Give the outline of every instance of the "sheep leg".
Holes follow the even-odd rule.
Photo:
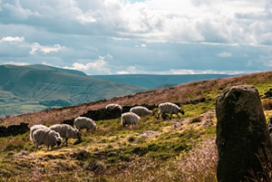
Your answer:
[[[68,138],[65,138],[65,142],[64,140],[63,145],[66,143],[66,147],[68,144]]]
[[[163,112],[162,114],[160,110],[159,109],[157,118],[158,120],[161,114],[162,117]]]
[[[178,113],[177,114],[177,115],[180,120],[180,117]]]

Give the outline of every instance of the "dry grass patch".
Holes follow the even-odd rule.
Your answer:
[[[137,181],[145,182],[156,181],[165,181],[172,182],[176,181],[197,182],[216,182],[216,176],[217,154],[217,150],[214,142],[215,138],[209,138],[197,145],[188,153],[184,153],[177,157],[173,160],[159,162],[148,157],[142,158],[137,158],[133,161],[128,164],[127,168],[123,169],[122,173],[114,174],[112,180],[113,182],[122,181],[132,182]]]

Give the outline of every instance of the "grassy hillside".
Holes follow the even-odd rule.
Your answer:
[[[0,68],[0,116],[7,115],[11,115],[37,111],[50,108],[50,107],[74,105],[92,101],[100,100],[129,94],[148,90],[145,88],[128,85],[89,77],[76,71],[67,70],[39,65],[24,66],[2,65]]]
[[[34,68],[38,68],[43,69],[52,70],[59,71],[67,73],[72,74],[83,76],[86,76],[86,74],[80,71],[67,69],[64,69],[50,66],[38,64],[33,64],[35,65],[29,65],[28,67]]]
[[[129,84],[132,85],[139,86],[151,89],[165,88],[170,86],[186,83],[194,81],[198,81],[214,79],[221,78],[230,77],[230,75],[220,74],[205,74],[175,75],[155,75],[135,74],[126,74],[124,75],[91,75],[91,77],[98,78],[111,81]]]
[[[19,124],[21,122],[27,122],[31,125],[41,123],[48,126],[79,115],[84,113],[91,109],[103,108],[107,103],[118,103],[122,105],[130,104],[131,105],[144,103],[148,104],[159,103],[167,101],[184,103],[193,99],[205,97],[207,101],[196,104],[187,104],[181,105],[186,114],[180,118],[174,115],[172,121],[168,116],[167,120],[157,119],[151,116],[142,118],[140,124],[136,126],[123,128],[120,123],[120,119],[104,120],[96,121],[98,129],[94,132],[87,133],[83,131],[83,141],[79,144],[75,139],[71,139],[68,146],[47,151],[45,146],[37,151],[29,140],[29,133],[12,137],[0,138],[0,181],[102,181],[116,182],[123,181],[131,182],[138,181],[148,182],[153,181],[165,181],[170,182],[179,181],[194,182],[199,181],[216,182],[217,150],[215,144],[216,119],[215,114],[215,96],[227,87],[237,85],[255,85],[261,96],[272,87],[271,81],[272,72],[266,72],[235,77],[188,83],[169,88],[139,93],[111,99],[67,107],[16,116],[4,117],[0,118],[1,125]],[[271,110],[264,110],[267,120],[272,114]],[[262,99],[262,103],[271,103],[271,99]],[[153,112],[157,113],[158,109],[156,107]]]

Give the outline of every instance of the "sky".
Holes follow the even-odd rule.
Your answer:
[[[239,74],[266,71],[272,70],[272,0],[266,0],[152,0],[93,0],[89,1],[79,0],[0,0],[0,65],[5,64],[25,65],[30,64],[43,64],[56,67],[79,70],[91,75],[132,74],[201,74],[205,73],[220,74]]]

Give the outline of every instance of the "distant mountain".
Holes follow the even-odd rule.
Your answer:
[[[77,70],[66,69],[54,67],[40,64],[35,64],[33,65],[29,65],[30,68],[37,68],[51,70],[59,71],[71,74],[79,75],[83,76],[87,76],[85,73]]]
[[[102,79],[121,83],[124,83],[137,86],[149,88],[149,89],[166,88],[166,87],[194,81],[198,81],[214,79],[229,77],[233,76],[234,75],[218,74],[200,74],[180,75],[156,75],[136,74],[127,74],[123,75],[90,75],[90,77]]]
[[[37,111],[57,107],[81,104],[81,103],[94,101],[111,98],[117,96],[121,96],[144,91],[148,90],[147,88],[109,81],[90,77],[79,71],[69,70],[40,65],[19,66],[9,65],[0,65],[0,116],[18,114]]]

